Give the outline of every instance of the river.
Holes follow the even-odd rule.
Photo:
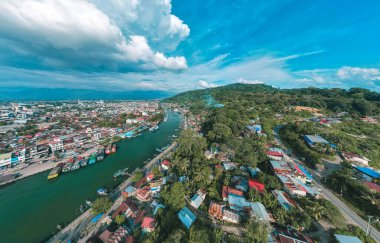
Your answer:
[[[130,172],[136,168],[144,166],[144,161],[153,158],[156,153],[155,148],[168,145],[171,141],[171,136],[178,133],[177,129],[180,127],[180,115],[172,111],[169,111],[167,121],[160,124],[160,129],[155,132],[144,132],[141,136],[128,140],[123,141],[118,143],[118,152],[109,156],[104,159],[104,160],[72,172],[66,173],[53,180],[47,180],[48,171],[21,180],[0,189],[0,242],[41,242],[47,240],[53,233],[57,232],[57,225],[66,225],[79,215],[78,210],[80,206],[87,199],[93,200],[97,197],[96,190],[100,187],[111,189],[120,184],[123,179],[113,180],[113,174],[120,169],[128,167]]]

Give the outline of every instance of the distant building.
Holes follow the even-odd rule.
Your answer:
[[[188,229],[190,229],[191,225],[193,224],[196,219],[196,217],[186,206],[179,211],[178,216],[180,220],[185,226]]]
[[[309,135],[305,135],[304,138],[306,142],[310,147],[314,147],[317,144],[324,144],[328,145],[330,144],[327,140],[320,136]]]

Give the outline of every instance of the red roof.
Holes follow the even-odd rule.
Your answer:
[[[171,163],[167,160],[165,160],[161,163],[164,165],[169,166],[170,164]]]
[[[142,224],[141,223],[141,228],[148,228],[152,229],[155,228],[155,219],[151,217],[148,217],[148,216],[144,218]]]
[[[223,198],[227,198],[228,196],[228,194],[232,194],[242,196],[243,194],[243,192],[234,188],[227,186],[223,186],[222,195]]]
[[[364,184],[369,188],[372,190],[377,191],[379,194],[380,192],[380,185],[377,184],[372,182],[366,181],[364,181]]]
[[[152,180],[154,178],[154,174],[153,173],[149,173],[146,177],[148,180]]]
[[[264,184],[254,180],[250,179],[249,180],[249,186],[250,188],[254,188],[256,190],[261,193],[264,193],[265,191],[265,186]]]
[[[128,206],[124,201],[116,210],[112,215],[112,218],[115,218],[117,215],[122,214],[128,209]]]
[[[269,156],[283,157],[284,156],[281,152],[275,151],[268,151],[265,153]]]

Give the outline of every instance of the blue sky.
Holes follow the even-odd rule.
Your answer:
[[[67,88],[117,91],[128,90],[160,90],[172,92],[211,87],[232,83],[264,83],[283,88],[306,87],[338,87],[342,88],[359,87],[380,91],[380,3],[375,0],[358,1],[350,0],[343,1],[265,0],[194,0],[190,1],[174,0],[61,0],[3,0],[0,6],[0,87]]]

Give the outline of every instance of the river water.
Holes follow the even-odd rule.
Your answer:
[[[167,121],[160,124],[160,129],[155,132],[144,132],[141,136],[128,140],[123,141],[118,143],[118,152],[109,156],[104,159],[104,160],[72,172],[66,173],[53,180],[47,180],[48,171],[21,180],[0,189],[0,242],[41,242],[46,240],[55,232],[57,232],[57,225],[66,225],[78,216],[78,210],[80,206],[87,199],[93,200],[97,197],[96,192],[98,188],[103,187],[110,189],[121,183],[122,179],[115,181],[113,178],[113,174],[120,169],[128,167],[130,172],[136,168],[144,166],[144,161],[154,157],[156,148],[168,145],[171,141],[171,136],[178,133],[180,122],[180,115],[169,110]]]

